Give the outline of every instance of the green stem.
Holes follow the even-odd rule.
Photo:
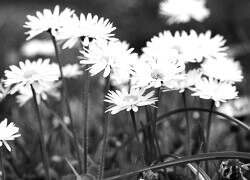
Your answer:
[[[212,113],[214,106],[215,102],[213,101],[212,100],[209,113],[208,118],[207,125],[206,130],[207,128],[206,135],[206,152],[210,151],[209,150],[209,140],[211,127],[212,117]]]
[[[86,65],[84,75],[84,93],[83,97],[84,107],[83,111],[84,113],[84,124],[83,137],[83,141],[84,153],[83,160],[84,168],[83,170],[84,174],[87,174],[87,164],[88,146],[88,106],[89,88],[89,76],[88,65]]]
[[[144,146],[142,145],[139,139],[137,125],[136,126],[135,114],[133,110],[130,110],[130,114],[132,122],[134,129],[135,134],[137,142],[140,147],[139,146],[140,153],[143,163],[143,165],[146,165],[143,149]]]
[[[63,74],[62,67],[62,63],[59,57],[59,54],[57,45],[55,37],[49,32],[51,36],[51,40],[52,39],[55,51],[55,54],[56,60],[58,64],[60,72],[60,74],[62,81],[62,92],[63,98],[65,102],[68,114],[70,120],[70,124],[71,130],[73,134],[73,141],[75,148],[79,165],[79,170],[81,175],[82,169],[82,163],[81,159],[80,152],[77,139],[77,134],[73,123],[73,119],[70,108],[69,103],[69,101],[67,97],[67,88],[65,79]]]
[[[103,179],[105,164],[105,155],[107,143],[107,137],[108,127],[109,113],[105,113],[106,108],[108,107],[108,103],[106,102],[104,102],[103,109],[104,118],[103,133],[103,140],[101,156],[99,164],[98,173],[98,180],[102,180]],[[107,95],[108,92],[110,88],[110,75],[109,75],[106,80],[104,92],[104,96]]]
[[[189,111],[185,110],[185,116],[186,124],[186,143],[185,141],[186,145],[186,155],[191,155],[191,138],[190,140],[191,136],[191,132],[190,121],[188,116],[188,112]],[[184,107],[186,109],[187,109],[187,105],[186,96],[185,90],[182,94],[183,101]]]
[[[2,175],[2,180],[5,180],[5,171],[3,163],[3,156],[2,147],[0,150],[0,164],[2,173],[1,177]]]
[[[43,163],[45,168],[45,172],[46,178],[48,180],[50,180],[49,168],[49,164],[48,155],[46,149],[45,141],[44,139],[45,135],[44,137],[44,132],[42,124],[42,122],[40,114],[38,105],[36,97],[36,93],[34,88],[32,84],[30,84],[33,96],[34,103],[38,121],[40,132],[39,134],[40,138],[40,146],[42,154]]]
[[[159,156],[161,156],[161,152],[159,146],[158,140],[156,132],[157,116],[159,108],[161,93],[160,87],[158,88],[156,88],[155,91],[156,97],[158,97],[158,101],[156,101],[156,104],[155,104],[157,108],[154,109],[153,120],[153,139],[154,139],[156,143],[156,147],[154,143],[153,142],[154,146],[154,147],[158,152]],[[155,156],[157,156],[156,154]]]

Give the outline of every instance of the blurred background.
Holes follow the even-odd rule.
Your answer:
[[[206,6],[210,11],[210,17],[201,23],[193,20],[189,23],[181,24],[167,25],[166,20],[159,15],[158,10],[159,0],[62,0],[58,1],[46,0],[0,0],[0,78],[2,78],[5,70],[9,65],[16,64],[21,60],[36,58],[25,55],[23,47],[26,41],[25,28],[23,28],[27,15],[35,15],[35,11],[41,11],[45,8],[53,9],[56,4],[60,5],[61,10],[67,7],[74,9],[78,14],[82,13],[86,14],[89,13],[96,14],[100,17],[109,18],[117,28],[115,32],[117,38],[127,41],[134,48],[136,52],[141,53],[141,48],[145,46],[147,41],[153,36],[164,30],[184,30],[188,31],[193,29],[199,32],[204,32],[211,29],[213,35],[219,34],[225,37],[227,44],[230,48],[229,53],[242,64],[244,75],[244,79],[242,83],[237,84],[240,96],[249,98],[250,90],[250,0],[207,0]],[[0,105],[0,118],[7,117],[14,121],[21,130],[23,138],[19,140],[20,146],[25,146],[24,152],[28,154],[35,152],[39,152],[36,142],[38,137],[29,135],[37,131],[35,116],[32,110],[32,101],[21,108],[16,103],[14,97],[8,97]],[[224,121],[220,121],[215,123],[213,127],[212,140],[214,150],[235,150],[250,151],[250,144],[245,142],[250,141],[250,134],[233,127]],[[102,123],[100,120],[102,116],[102,103],[103,97],[102,93],[103,83],[98,76],[91,79],[90,108],[91,112],[89,113],[90,125],[89,133],[90,135],[90,153],[96,154],[97,153],[102,131]],[[134,167],[128,165],[135,154],[130,154],[131,158],[115,155],[116,160],[113,162],[114,155],[111,147],[117,147],[127,136],[132,130],[131,126],[127,123],[126,112],[122,113],[112,118],[112,124],[109,129],[110,135],[110,150],[107,156],[107,169],[112,169],[112,167],[120,167],[125,171]],[[51,158],[55,156],[59,159],[70,151],[70,144],[67,144],[67,136],[59,130],[53,131],[53,135],[50,134],[52,129],[56,129],[55,119],[47,109],[42,107],[43,118],[49,120],[46,122],[47,130],[47,143],[51,145],[50,154]],[[174,121],[168,121],[161,128],[167,131],[161,131],[159,136],[163,138],[162,148],[167,152],[183,152],[183,145],[185,124]],[[79,79],[68,81],[71,103],[71,108],[73,112],[76,125],[81,124],[82,115],[80,98],[82,90],[79,84],[83,81],[80,77]],[[164,95],[167,100],[162,103],[165,110],[174,109],[183,105],[177,92],[171,92]],[[64,64],[78,62],[77,56],[79,55],[77,49],[65,50],[60,52]],[[249,107],[249,101],[243,106],[245,114],[239,115],[245,122],[249,122],[250,105]],[[201,104],[197,99],[190,97],[190,104],[195,105]],[[16,162],[18,168],[26,158],[31,162],[30,158],[21,156],[23,157]],[[50,39],[46,34],[41,34],[35,39]],[[202,116],[197,112],[191,115],[194,119],[198,119]],[[64,173],[56,163],[52,166],[59,172],[60,170]],[[32,162],[38,169],[39,161],[33,159]],[[174,116],[173,120],[179,119],[183,120],[183,115],[179,116]],[[55,107],[54,110],[60,114],[60,110]],[[27,170],[32,164],[27,167],[21,167]],[[48,56],[53,59],[53,53]],[[52,101],[50,106],[54,107]],[[204,106],[209,106],[203,102]]]

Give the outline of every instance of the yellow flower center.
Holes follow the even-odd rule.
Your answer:
[[[163,79],[164,78],[164,74],[158,69],[154,69],[152,73],[151,72],[151,76],[152,78],[157,80],[158,79]]]
[[[36,75],[38,75],[37,71],[31,70],[27,70],[29,71],[24,72],[23,77],[27,79],[31,78]]]
[[[138,96],[133,95],[129,95],[125,97],[124,100],[125,101],[129,103],[136,102],[138,100]]]

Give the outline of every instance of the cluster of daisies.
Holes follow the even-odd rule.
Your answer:
[[[73,9],[66,8],[60,13],[59,6],[55,6],[54,10],[44,9],[43,12],[36,12],[36,16],[27,16],[28,20],[23,27],[30,29],[26,32],[29,40],[42,33],[49,33],[58,43],[62,45],[62,49],[69,48],[74,48],[77,43],[81,45],[79,52],[81,55],[79,59],[79,64],[67,65],[61,68],[65,78],[75,78],[83,73],[82,67],[88,65],[90,74],[92,77],[102,72],[104,78],[110,78],[112,85],[118,90],[109,92],[104,100],[112,105],[106,111],[115,114],[123,110],[131,111],[138,111],[139,106],[151,105],[153,106],[158,99],[154,94],[155,88],[163,91],[178,90],[180,93],[188,89],[192,91],[192,95],[205,99],[213,99],[217,107],[222,102],[236,98],[238,93],[236,90],[235,83],[240,82],[243,78],[240,64],[227,55],[227,48],[225,39],[219,35],[212,36],[211,31],[199,34],[193,30],[189,32],[182,31],[178,31],[173,34],[169,31],[165,31],[160,33],[147,42],[140,55],[134,52],[127,42],[123,42],[116,38],[113,32],[116,28],[112,24],[109,19],[100,18],[96,15],[90,14],[77,16]],[[60,91],[57,90],[61,85],[62,78],[57,64],[47,59],[39,59],[35,62],[30,60],[20,61],[18,66],[14,65],[10,66],[5,72],[5,77],[2,81],[3,84],[2,89],[8,89],[8,94],[18,93],[17,97],[17,101],[20,105],[24,105],[28,100],[32,98],[32,90],[31,85],[35,90],[36,94],[39,101],[44,100],[51,96],[60,98]],[[188,64],[195,68],[190,69]],[[204,2],[200,0],[196,0],[197,2]],[[208,14],[203,12],[204,16]]]

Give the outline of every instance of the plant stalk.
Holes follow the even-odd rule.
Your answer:
[[[38,105],[36,97],[36,93],[34,88],[32,84],[30,84],[33,96],[34,103],[38,121],[40,133],[39,132],[40,140],[40,146],[42,154],[43,164],[44,164],[46,180],[50,180],[49,167],[49,163],[48,156],[46,148],[46,146],[44,138],[45,136],[44,137],[44,132],[42,124],[42,122],[40,114]]]
[[[105,113],[106,108],[108,107],[108,103],[104,101],[103,108],[104,119],[103,132],[103,140],[101,156],[99,164],[98,173],[98,180],[102,180],[103,179],[105,164],[105,155],[107,143],[107,137],[108,127],[109,113]],[[104,97],[105,99],[105,94],[106,96],[110,88],[110,74],[106,79],[106,81],[104,91]]]
[[[75,148],[78,161],[79,165],[79,171],[81,175],[82,169],[82,162],[80,154],[80,152],[78,144],[79,144],[77,140],[77,134],[73,123],[73,119],[72,114],[70,108],[69,101],[67,97],[67,88],[65,79],[63,74],[62,67],[62,63],[59,56],[58,48],[55,37],[53,36],[51,32],[49,32],[51,36],[51,40],[52,39],[55,51],[55,54],[56,60],[58,64],[60,72],[60,74],[62,81],[62,92],[63,98],[65,102],[68,114],[70,121],[70,127],[73,134],[73,141]]]

